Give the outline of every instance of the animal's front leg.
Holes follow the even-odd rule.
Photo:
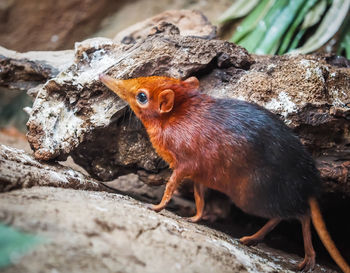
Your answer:
[[[194,183],[194,194],[196,206],[196,215],[187,219],[191,222],[198,222],[202,217],[204,209],[205,202],[204,199],[204,193],[205,189],[203,185],[198,183]]]
[[[168,203],[171,199],[175,191],[180,183],[184,177],[181,171],[174,170],[166,186],[165,191],[162,198],[161,202],[157,205],[154,205],[150,208],[153,210],[157,212],[161,211]]]

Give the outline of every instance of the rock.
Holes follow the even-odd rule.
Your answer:
[[[193,224],[167,211],[158,214],[146,208],[145,205],[129,197],[109,193],[84,191],[47,187],[34,187],[5,193],[0,195],[0,221],[26,232],[40,236],[44,242],[11,266],[1,270],[5,273],[20,272],[46,272],[50,271],[69,272],[182,272],[293,272],[296,265],[302,258],[265,247],[258,247],[250,248],[240,245],[237,239],[232,238],[223,233],[198,224]],[[328,268],[317,266],[315,272],[335,272]]]

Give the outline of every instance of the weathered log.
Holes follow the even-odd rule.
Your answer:
[[[0,86],[5,86],[10,88],[26,90],[35,87],[39,84],[44,83],[49,79],[55,77],[60,72],[68,68],[73,62],[74,58],[74,54],[73,50],[55,51],[57,52],[49,51],[35,51],[23,53],[19,53],[0,46]]]
[[[33,187],[34,186],[48,186],[87,190],[116,192],[109,189],[97,181],[79,172],[68,167],[63,166],[58,163],[53,163],[49,164],[44,162],[40,162],[24,151],[0,144],[0,192],[4,192],[16,189]]]
[[[271,273],[278,272],[293,273],[297,263],[303,258],[264,246],[249,248],[239,243],[237,239],[222,232],[198,224],[194,224],[165,210],[160,213],[156,213],[148,209],[141,203],[129,197],[101,192],[92,192],[46,187],[35,187],[28,189],[24,189],[0,195],[0,221],[23,231],[37,235],[45,239],[44,243],[37,246],[29,253],[8,268],[2,268],[1,272],[7,273],[24,272],[50,272],[54,270],[62,272],[123,272],[127,273],[192,272],[262,272]],[[335,273],[335,271],[324,266],[316,265],[314,273],[320,273],[324,272]]]
[[[76,63],[68,69],[46,83],[40,90],[36,98],[28,124],[29,129],[28,140],[35,150],[35,157],[46,160],[67,155],[81,143],[91,131],[110,125],[112,119],[125,118],[126,104],[115,95],[106,89],[98,79],[99,73],[106,72],[111,73],[120,78],[138,77],[139,76],[160,74],[180,78],[185,78],[199,71],[203,72],[209,66],[221,67],[228,66],[243,68],[247,69],[252,61],[248,54],[244,49],[232,44],[218,40],[205,40],[195,37],[185,37],[177,35],[178,29],[172,25],[161,25],[167,33],[162,32],[148,37],[142,42],[131,45],[115,44],[111,40],[93,39],[77,44],[75,52]],[[129,139],[133,144],[133,149],[128,144],[127,153],[133,150],[133,160],[127,163],[128,158],[124,157],[121,166],[133,166],[150,171],[157,171],[159,159],[154,152],[149,152],[149,142],[145,145],[139,140],[148,138],[139,125],[135,128],[128,128],[129,121],[125,121],[123,129],[115,132]],[[134,131],[134,138],[130,137]],[[177,33],[172,36],[168,33]],[[125,131],[130,131],[126,136]]]
[[[98,80],[98,74],[103,72],[118,78],[126,78],[151,75],[164,75],[181,78],[195,75],[201,80],[201,89],[212,96],[237,98],[260,104],[278,115],[297,133],[313,155],[316,160],[329,191],[339,191],[350,196],[349,162],[350,156],[349,120],[350,116],[350,71],[347,60],[336,58],[310,55],[262,56],[249,55],[245,50],[230,43],[218,40],[181,36],[176,26],[163,22],[132,44],[117,43],[107,39],[92,39],[77,44],[75,50],[75,59],[73,65],[50,80],[40,89],[32,109],[28,125],[29,129],[28,138],[37,158],[42,160],[63,159],[69,154],[94,177],[103,180],[110,180],[120,175],[141,170],[143,181],[148,181],[146,173],[152,174],[152,182],[161,181],[168,173],[161,174],[167,167],[153,150],[141,124],[119,98],[105,88]]]

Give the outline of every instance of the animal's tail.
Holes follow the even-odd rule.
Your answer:
[[[321,214],[318,203],[315,198],[310,198],[309,203],[311,211],[311,216],[313,224],[321,240],[331,256],[336,263],[342,270],[345,273],[350,273],[350,268],[343,257],[341,255],[339,251],[336,247],[328,232],[326,228],[325,223]]]

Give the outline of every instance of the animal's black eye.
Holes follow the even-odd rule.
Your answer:
[[[136,97],[138,102],[141,104],[146,104],[148,101],[147,95],[143,92],[139,92]]]

